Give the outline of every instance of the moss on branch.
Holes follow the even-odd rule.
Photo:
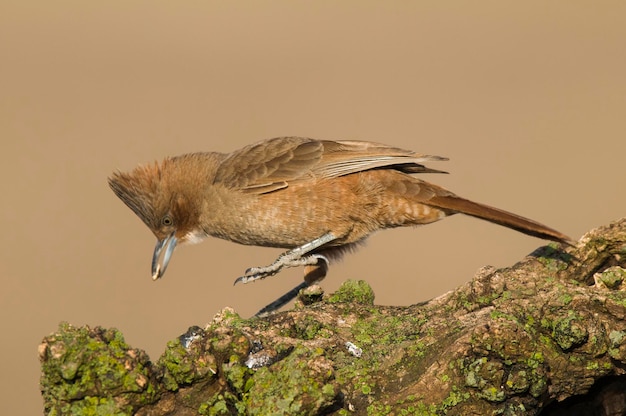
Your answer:
[[[607,406],[626,406],[624,373],[626,366],[626,225],[626,218],[587,233],[574,248],[552,244],[537,250],[512,267],[501,269],[484,267],[467,284],[428,302],[406,307],[376,306],[371,288],[364,281],[347,281],[337,292],[308,305],[296,304],[296,308],[263,318],[242,319],[230,308],[223,309],[206,328],[192,327],[184,334],[168,343],[162,356],[153,364],[143,351],[129,347],[118,330],[60,325],[58,331],[44,339],[39,349],[42,366],[41,386],[46,414],[135,415],[228,415],[232,414],[437,415],[556,414],[566,407],[600,415]]]

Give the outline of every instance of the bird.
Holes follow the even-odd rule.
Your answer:
[[[540,223],[513,213],[463,198],[439,186],[416,177],[420,173],[448,173],[427,167],[424,163],[446,161],[445,157],[423,154],[376,142],[347,140],[317,140],[311,138],[290,136],[262,140],[229,153],[211,152],[188,153],[138,167],[129,172],[116,171],[108,179],[109,187],[145,224],[157,238],[151,264],[153,281],[163,277],[176,247],[186,243],[198,243],[211,236],[246,245],[281,248],[287,250],[269,265],[249,268],[234,283],[247,283],[273,276],[285,268],[304,266],[304,281],[258,312],[260,316],[275,311],[297,295],[299,290],[322,280],[328,272],[329,264],[362,245],[369,235],[382,229],[429,224],[460,213],[501,225],[534,237],[569,244],[573,241],[566,235]]]

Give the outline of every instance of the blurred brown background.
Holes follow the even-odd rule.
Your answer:
[[[218,239],[178,249],[163,281],[150,280],[150,261],[155,239],[139,219],[110,192],[105,179],[115,169],[127,170],[167,155],[206,150],[229,151],[258,140],[287,134],[330,139],[373,140],[452,158],[433,167],[449,170],[451,174],[425,177],[464,196],[537,219],[576,238],[589,229],[626,215],[623,174],[626,144],[626,2],[409,2],[405,1],[233,2],[81,2],[6,1],[0,2],[0,109],[1,171],[0,304],[1,311],[0,396],[4,414],[39,414],[42,408],[38,388],[37,344],[61,322],[118,327],[132,346],[145,348],[155,361],[169,341],[193,325],[205,325],[219,309],[229,305],[246,317],[300,281],[302,270],[291,270],[264,282],[234,288],[232,282],[249,266],[269,264],[281,250],[238,246]],[[459,216],[419,229],[390,230],[371,237],[367,246],[333,267],[323,286],[332,292],[347,278],[366,279],[374,288],[379,304],[407,305],[439,295],[469,280],[481,265],[509,266],[544,242],[471,218]]]

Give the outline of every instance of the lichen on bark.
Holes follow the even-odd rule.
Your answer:
[[[60,325],[57,332],[45,338],[39,350],[42,367],[41,385],[46,414],[228,415],[232,414],[441,415],[539,414],[546,415],[562,414],[564,405],[572,409],[589,409],[599,415],[626,409],[626,394],[622,394],[626,367],[626,270],[626,218],[587,233],[574,248],[551,244],[537,250],[512,267],[501,269],[483,267],[467,284],[427,302],[406,307],[376,306],[371,288],[363,281],[347,281],[337,292],[305,306],[301,302],[292,309],[261,318],[242,319],[230,308],[223,309],[205,328],[192,327],[184,334],[168,343],[162,356],[153,364],[143,352],[127,345],[118,330]]]

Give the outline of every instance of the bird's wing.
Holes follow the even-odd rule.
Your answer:
[[[232,188],[257,193],[265,193],[280,189],[288,186],[288,182],[307,174],[320,160],[324,151],[322,143],[311,139],[296,137],[283,137],[259,142],[242,148],[229,154],[221,163],[214,181]]]
[[[317,177],[326,178],[332,178],[372,169],[386,167],[392,168],[407,173],[446,173],[441,171],[428,168],[422,165],[423,162],[448,160],[446,158],[438,156],[420,154],[407,150],[373,142],[361,141],[321,141],[324,146],[324,152],[319,164],[314,167],[313,172]]]
[[[375,168],[390,167],[407,173],[440,172],[423,166],[424,161],[447,160],[443,157],[423,155],[378,143],[359,141],[337,141],[317,140],[299,137],[281,137],[260,142],[247,146],[228,155],[221,163],[215,178],[215,183],[221,183],[229,187],[259,194],[275,191],[286,187],[290,184],[309,179],[333,178]]]

